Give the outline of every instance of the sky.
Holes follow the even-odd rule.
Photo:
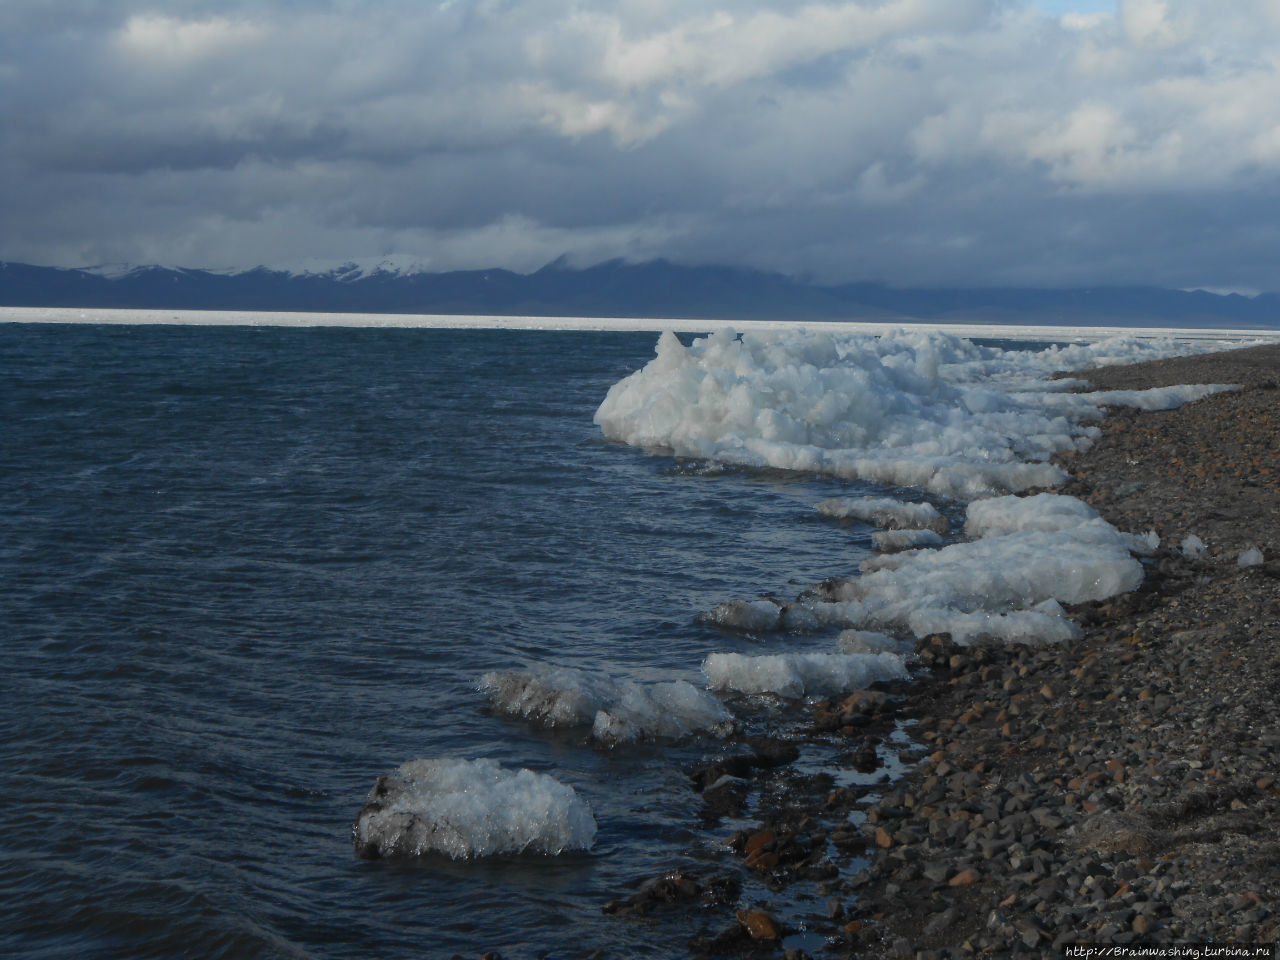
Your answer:
[[[135,262],[210,268],[290,266],[384,259],[440,270],[502,266],[526,273],[560,257],[579,266],[614,258],[751,266],[824,282],[877,280],[903,286],[1076,286],[1135,284],[1252,292],[1280,288],[1280,0],[629,0],[220,0],[2,0],[0,17],[0,260],[64,266]]]

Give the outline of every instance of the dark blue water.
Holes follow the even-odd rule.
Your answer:
[[[697,666],[708,651],[752,648],[694,621],[721,600],[798,587],[853,568],[865,551],[811,509],[816,500],[841,491],[833,481],[774,474],[709,471],[605,442],[590,418],[609,386],[651,357],[654,335],[427,330],[52,326],[0,324],[0,645],[0,955],[8,957],[432,957],[500,950],[509,957],[681,956],[698,919],[660,926],[603,916],[599,907],[633,881],[685,860],[715,860],[722,832],[701,831],[682,767],[717,746],[699,741],[604,751],[585,745],[583,732],[549,733],[491,714],[473,685],[483,671],[548,663],[600,667],[630,677],[698,680]],[[376,777],[411,758],[486,757],[552,774],[590,801],[601,829],[591,854],[391,865],[354,859],[348,829]]]

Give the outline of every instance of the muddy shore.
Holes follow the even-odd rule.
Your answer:
[[[1181,383],[1234,383],[1242,386],[1166,412],[1111,411],[1092,449],[1061,458],[1072,479],[1057,491],[1083,498],[1122,531],[1159,533],[1162,541],[1138,592],[1071,609],[1085,637],[1052,647],[992,644],[955,647],[944,634],[920,642],[921,671],[910,681],[811,706],[799,726],[690,772],[708,822],[744,814],[757,822],[728,837],[738,875],[673,875],[614,901],[609,912],[653,914],[678,904],[707,911],[707,934],[688,944],[691,956],[832,957],[1058,956],[1068,944],[1179,943],[1267,943],[1280,940],[1280,526],[1280,345],[1076,373],[1097,389],[1143,388]],[[790,762],[796,744],[822,747],[839,759],[827,772],[811,773]],[[767,891],[780,903],[811,905],[800,920],[776,908]],[[1261,551],[1261,562],[1239,565],[1246,550]],[[889,780],[885,764],[907,767]],[[756,892],[738,896],[739,877]]]

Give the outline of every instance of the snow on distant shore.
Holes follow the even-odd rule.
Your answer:
[[[920,333],[941,332],[967,337],[1029,341],[1096,341],[1118,336],[1146,339],[1171,338],[1192,341],[1206,340],[1225,341],[1238,346],[1250,341],[1280,342],[1280,332],[1241,328],[1132,327],[1076,325],[1066,326],[1003,324],[920,322],[907,318],[878,321],[823,321],[679,319],[358,313],[323,313],[260,311],[122,309],[0,306],[0,322],[31,323],[81,323],[119,325],[153,325],[343,327],[380,327],[531,330],[705,333],[728,329],[743,332],[804,329],[836,333],[875,334],[896,330]]]

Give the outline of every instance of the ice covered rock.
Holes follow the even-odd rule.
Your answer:
[[[550,726],[591,726],[594,739],[606,744],[655,738],[677,738],[697,733],[725,736],[734,729],[733,716],[715,696],[683,680],[641,684],[627,679],[616,679],[603,672],[561,668],[491,672],[482,676],[478,685],[497,710]]]
[[[524,769],[510,772],[491,759],[420,759],[403,764],[396,771],[379,777],[352,826],[353,849],[361,858],[406,857],[438,852],[455,859],[507,854],[534,853],[551,855],[590,848],[598,830],[589,805],[568,786],[547,775]]]
[[[863,688],[875,682],[905,677],[907,670],[903,657],[891,652],[851,654],[796,653],[753,656],[731,653],[713,653],[704,660],[703,668],[712,689],[739,694],[771,694],[796,699],[808,695],[829,695]]]
[[[1239,567],[1244,568],[1259,565],[1264,562],[1264,557],[1260,549],[1254,547],[1250,547],[1240,552],[1237,561]]]

